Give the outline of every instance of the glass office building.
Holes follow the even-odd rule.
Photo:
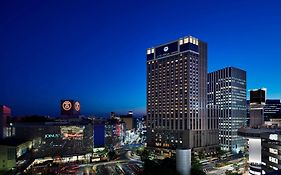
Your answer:
[[[220,145],[223,150],[230,151],[237,153],[244,148],[245,140],[241,137],[237,135],[237,131],[241,126],[245,126],[247,118],[246,103],[246,71],[232,67],[228,67],[223,69],[212,72],[208,74],[208,104],[218,106],[220,111],[219,122],[219,137]]]
[[[267,98],[266,103],[264,107],[264,114],[265,120],[276,119],[276,118],[281,119],[281,104],[279,99],[268,99]]]

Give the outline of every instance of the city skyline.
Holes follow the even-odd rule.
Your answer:
[[[281,56],[277,42],[281,39],[279,32],[281,28],[280,19],[281,14],[278,8],[279,2],[265,3],[261,1],[232,2],[211,3],[206,1],[204,6],[199,2],[188,8],[184,6],[191,2],[178,1],[181,5],[164,2],[136,3],[127,3],[123,1],[119,3],[114,2],[110,5],[96,2],[86,3],[38,2],[29,4],[21,3],[14,5],[10,2],[1,2],[0,11],[2,17],[0,31],[2,36],[0,54],[2,68],[0,70],[4,84],[0,88],[1,92],[0,103],[10,106],[14,115],[38,114],[55,116],[59,114],[59,104],[61,99],[75,99],[81,102],[81,114],[109,115],[110,110],[122,113],[132,110],[138,114],[145,114],[146,106],[146,57],[145,52],[148,47],[188,35],[197,37],[208,43],[208,73],[229,66],[237,67],[247,71],[247,90],[266,87],[268,91],[268,98],[281,98],[281,92],[278,88],[280,71],[278,69],[281,61],[277,59]],[[250,5],[255,2],[255,8]],[[112,11],[108,15],[106,11]],[[139,11],[138,5],[142,6]],[[202,13],[197,13],[200,9]]]

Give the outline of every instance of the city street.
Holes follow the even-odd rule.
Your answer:
[[[86,164],[71,162],[63,164],[61,164],[58,166],[47,168],[45,168],[52,165],[51,161],[41,164],[45,166],[43,166],[37,165],[33,167],[32,172],[36,174],[51,172],[54,174],[65,175],[77,175],[89,175],[93,174],[100,175],[138,175],[142,174],[143,170],[143,162],[140,161],[138,156],[137,156],[130,151],[131,147],[127,146],[120,150],[116,150],[116,152],[120,152],[116,159],[108,162],[100,162],[88,164]]]
[[[238,166],[238,168],[240,173],[244,173],[245,162],[243,158],[237,158],[239,159],[235,159],[228,162],[231,164],[225,166],[219,167],[215,167],[215,163],[211,162],[212,163],[208,163],[208,164],[203,166],[203,170],[208,174],[206,175],[225,175],[225,173],[228,169],[229,170],[233,171],[235,169],[234,166],[236,163]]]

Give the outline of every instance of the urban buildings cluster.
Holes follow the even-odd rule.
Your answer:
[[[219,144],[224,150],[238,152],[242,149],[244,142],[243,138],[237,135],[238,128],[246,124],[246,72],[240,69],[232,67],[228,67],[211,73],[207,73],[207,43],[191,36],[187,36],[178,40],[147,49],[147,103],[148,145],[165,148],[189,148],[195,151],[202,151],[208,154],[215,152]]]
[[[40,121],[11,121],[11,110],[6,106],[0,106],[0,170],[7,171],[15,168],[19,171],[25,171],[36,162],[43,158],[50,157],[53,161],[64,162],[86,160],[90,162],[104,160],[95,154],[95,150],[105,149],[114,151],[121,148],[125,145],[138,144],[143,144],[149,148],[162,152],[168,152],[168,155],[176,155],[177,169],[182,175],[189,175],[191,166],[191,155],[216,155],[220,149],[234,154],[249,153],[249,173],[253,175],[266,174],[281,169],[281,104],[279,99],[266,99],[266,88],[250,90],[250,100],[247,101],[247,80],[246,71],[235,67],[228,67],[208,73],[208,47],[207,43],[191,36],[188,36],[147,49],[146,59],[147,73],[147,117],[135,118],[131,110],[125,115],[116,115],[113,111],[108,119],[102,118],[85,117],[80,114],[80,102],[73,100],[61,100],[60,105],[61,115],[57,118],[44,118]]]
[[[137,144],[142,144],[145,140],[146,131],[145,122],[143,117],[139,118],[134,117],[132,111],[127,115],[116,116],[113,112],[109,118],[103,118],[85,117],[80,114],[80,102],[72,100],[62,100],[60,104],[61,115],[57,118],[39,117],[33,117],[21,118],[17,121],[12,121],[11,109],[6,106],[1,106],[0,114],[1,124],[0,155],[0,172],[3,172],[16,169],[19,172],[23,172],[28,171],[33,164],[39,163],[44,159],[48,158],[55,162],[62,162],[85,161],[91,162],[103,160],[105,158],[94,153],[105,149],[114,150],[119,148],[127,142]]]
[[[247,95],[246,86],[247,84],[246,71],[233,67],[228,67],[209,73],[207,71],[207,43],[191,36],[187,36],[171,42],[166,43],[147,49],[147,145],[161,150],[169,149],[174,153],[177,148],[180,152],[183,149],[190,150],[194,153],[214,154],[219,149],[237,154],[246,151],[247,147],[247,137],[238,133],[240,128],[257,128],[265,126],[265,124],[272,126],[280,125],[280,100],[266,100],[264,89],[250,91],[250,106],[246,99]],[[262,162],[259,156],[259,161],[252,163],[255,167],[250,166],[250,174],[264,174],[270,172],[269,169],[274,170],[280,169],[278,156],[274,155],[269,157],[261,156],[266,160]],[[252,155],[265,150],[271,154],[278,154],[277,146],[267,149],[272,142],[268,136],[262,134],[263,147],[258,147],[250,148],[250,163]],[[179,171],[183,174],[189,174],[187,170],[182,168],[182,162],[177,162],[179,165]],[[189,160],[188,155],[183,158],[176,159],[188,164]],[[275,133],[274,139],[278,142],[278,133]],[[260,169],[255,169],[258,163]],[[274,149],[274,153],[269,151]],[[279,145],[277,142],[273,145]]]
[[[280,133],[281,133],[280,121],[281,117],[280,100],[272,99],[266,99],[267,88],[262,88],[260,89],[256,89],[250,90],[250,98],[248,108],[249,120],[249,124],[247,127],[243,127],[238,130],[238,135],[242,136],[248,140],[247,146],[249,154],[249,172],[251,175],[262,174],[270,173],[281,169],[281,163],[280,156],[281,150],[280,145],[281,137]]]

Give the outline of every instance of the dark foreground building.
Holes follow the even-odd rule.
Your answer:
[[[217,144],[217,134],[208,128],[207,95],[207,43],[199,40],[191,36],[189,36],[154,47],[147,49],[147,132],[148,136],[147,141],[148,146],[170,149],[183,148],[193,148],[193,151],[200,150],[211,151]]]

